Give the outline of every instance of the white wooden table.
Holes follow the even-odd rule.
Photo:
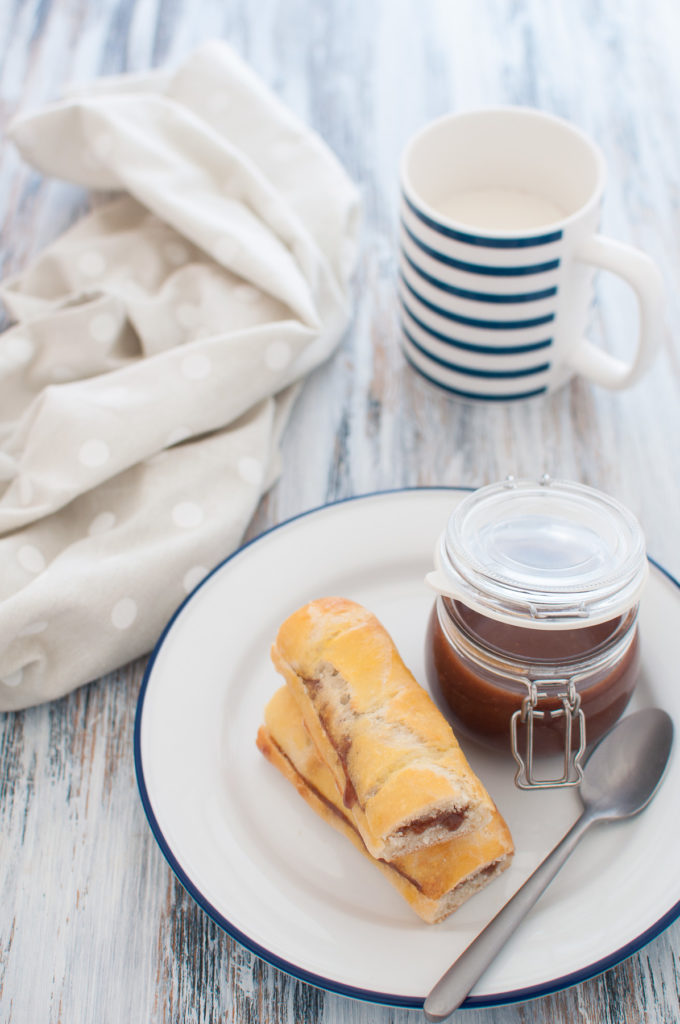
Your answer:
[[[226,38],[281,97],[328,141],[362,190],[365,220],[354,320],[336,356],[308,379],[284,439],[283,474],[257,511],[248,536],[303,510],[352,494],[419,484],[481,485],[511,473],[535,477],[546,471],[607,490],[630,506],[644,525],[650,554],[680,578],[680,309],[676,286],[680,276],[679,171],[680,9],[674,0],[419,0],[193,0],[3,0],[0,11],[0,94],[3,118],[54,98],[66,82],[175,61],[211,35]],[[531,104],[570,118],[598,140],[610,165],[603,230],[647,250],[661,265],[668,289],[665,346],[649,375],[632,390],[616,395],[576,381],[554,396],[519,405],[488,408],[460,405],[417,378],[399,353],[394,286],[397,161],[404,142],[426,120],[455,108],[502,103]],[[418,1011],[376,1007],[326,993],[284,975],[247,952],[207,918],[176,881],[151,835],[137,794],[132,752],[135,705],[145,662],[140,660],[60,701],[0,718],[0,1021],[16,1024],[245,1021],[404,1024],[422,1019]],[[460,1013],[469,1024],[557,1022],[663,1024],[680,1020],[679,921],[638,953],[600,977],[530,1003]],[[16,270],[81,213],[89,200],[77,189],[38,177],[5,142],[0,153],[1,274]],[[602,278],[593,334],[605,347],[626,346],[634,323],[634,303],[622,284]]]

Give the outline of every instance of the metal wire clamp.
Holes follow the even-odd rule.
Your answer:
[[[548,681],[525,681],[529,692],[522,702],[522,707],[511,716],[511,747],[513,755],[519,767],[515,777],[515,784],[522,789],[567,787],[579,785],[583,777],[582,761],[586,745],[586,726],[584,713],[580,706],[581,700],[572,680],[549,681],[550,690],[538,689]],[[556,778],[540,779],[535,777],[534,762],[534,721],[564,717],[564,755],[562,776]],[[526,749],[524,758],[520,752],[518,741],[518,725],[521,721],[526,727]],[[548,703],[553,705],[556,699],[560,701],[561,707],[544,707]],[[572,741],[575,734],[577,741],[576,749],[572,753]],[[563,690],[557,690],[555,686],[563,686]]]

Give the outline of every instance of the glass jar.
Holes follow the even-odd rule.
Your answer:
[[[436,550],[436,568],[427,581],[439,592],[430,617],[426,645],[427,675],[434,694],[449,711],[455,731],[498,749],[511,750],[519,766],[517,781],[520,786],[574,784],[581,780],[580,762],[586,746],[601,737],[621,715],[634,690],[639,670],[638,604],[648,571],[643,534],[632,513],[611,498],[587,486],[543,478],[540,483],[510,479],[470,493],[452,514]],[[562,772],[553,778],[539,778],[533,758],[559,751],[564,757]]]

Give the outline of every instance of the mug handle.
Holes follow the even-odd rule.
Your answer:
[[[575,255],[578,260],[615,273],[628,282],[636,293],[639,311],[639,322],[637,347],[632,363],[627,363],[584,339],[566,358],[574,371],[607,388],[622,389],[637,381],[649,366],[659,346],[662,330],[662,313],[663,279],[655,263],[645,254],[636,248],[600,235],[593,235],[580,245]]]

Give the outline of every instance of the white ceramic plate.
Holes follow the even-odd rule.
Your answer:
[[[433,596],[424,583],[438,535],[463,491],[429,488],[375,494],[324,507],[283,524],[238,551],[202,582],[170,621],[150,660],[139,700],[134,744],[138,784],[151,828],[174,872],[196,901],[224,929],[264,959],[295,976],[331,991],[391,1005],[419,1006],[436,980],[514,891],[579,815],[578,797],[572,790],[525,792],[514,788],[514,763],[465,743],[466,753],[508,820],[518,849],[512,868],[436,927],[423,924],[371,864],[314,813],[254,747],[266,700],[282,682],[269,662],[269,647],[281,621],[309,599],[336,593],[362,602],[382,620],[418,680],[424,680],[423,635]],[[598,973],[639,949],[680,914],[680,875],[678,871],[680,762],[676,752],[659,795],[641,817],[629,822],[599,827],[589,834],[464,1005],[494,1005],[552,992]],[[664,571],[654,565],[641,608],[643,674],[631,707],[662,705],[680,723],[676,640],[680,625],[680,589]]]

